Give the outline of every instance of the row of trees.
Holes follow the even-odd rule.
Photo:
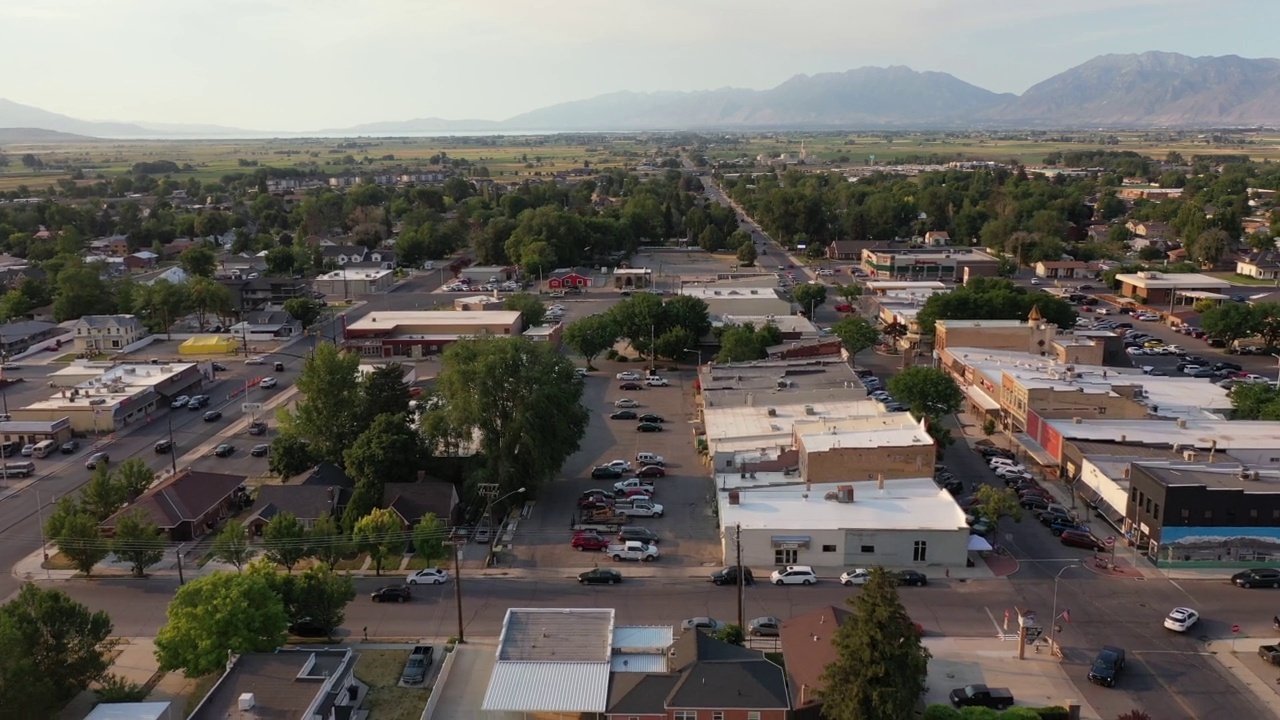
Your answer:
[[[639,293],[612,306],[608,311],[586,317],[572,323],[565,329],[564,342],[577,353],[585,357],[589,368],[593,359],[610,348],[621,339],[625,339],[636,352],[651,358],[660,357],[677,360],[685,356],[686,350],[695,348],[711,330],[709,309],[704,300],[691,296],[679,295],[664,301],[662,297],[651,293]]]
[[[1043,293],[1031,293],[1005,279],[974,278],[949,292],[934,294],[927,299],[916,316],[922,333],[933,334],[936,320],[955,319],[1026,319],[1035,307],[1044,319],[1062,328],[1073,328],[1077,314],[1066,300]]]
[[[1208,307],[1203,309],[1200,320],[1200,327],[1211,336],[1222,340],[1231,348],[1237,341],[1258,336],[1268,348],[1280,347],[1280,303],[1271,302],[1254,304],[1239,302],[1226,302],[1215,305],[1209,300]]]
[[[134,575],[141,578],[147,568],[159,562],[164,556],[166,543],[155,524],[142,512],[130,512],[116,518],[113,535],[109,538],[103,537],[100,528],[101,523],[132,502],[154,482],[154,473],[140,458],[130,458],[111,470],[104,464],[99,464],[92,478],[82,489],[78,497],[63,496],[45,522],[45,534],[77,571],[89,576],[96,565],[110,555],[129,564]]]

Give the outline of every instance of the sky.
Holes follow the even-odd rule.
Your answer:
[[[1277,56],[1272,29],[1280,25],[1280,3],[1273,0],[855,0],[211,0],[0,0],[0,97],[86,120],[211,124],[263,131],[308,131],[425,117],[502,120],[539,107],[616,91],[706,90],[728,86],[765,89],[796,75],[891,65],[946,72],[989,90],[1014,93],[1101,54],[1159,50],[1194,55]]]

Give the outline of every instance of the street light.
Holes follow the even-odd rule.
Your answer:
[[[1062,573],[1068,569],[1082,567],[1078,564],[1068,564],[1061,568],[1055,576],[1054,581],[1053,608],[1050,623],[1050,640],[1051,650],[1056,646],[1057,642],[1055,637],[1058,617],[1057,609],[1058,583]]]
[[[698,358],[698,362],[699,368],[702,364],[702,349],[684,349],[683,352],[688,353],[696,354]]]
[[[1280,354],[1272,353],[1272,357],[1277,359],[1278,363],[1277,370],[1277,384],[1280,385]]]
[[[465,634],[463,614],[461,579],[461,568],[460,559],[463,545],[455,544],[453,548],[454,563],[455,599],[457,614],[457,644],[465,644]],[[490,502],[486,507],[483,517],[488,517],[491,509],[495,504],[513,495],[525,492],[526,488],[522,487]],[[491,556],[495,537],[491,535],[489,552]]]

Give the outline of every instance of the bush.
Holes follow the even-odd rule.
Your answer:
[[[623,363],[630,362],[630,358],[626,356],[622,355],[618,355],[614,360],[618,362]]]
[[[1000,715],[1001,720],[1038,720],[1042,717],[1037,708],[1015,707],[1007,710]]]
[[[1035,712],[1037,712],[1042,720],[1069,720],[1069,713],[1065,707],[1057,706],[1050,707],[1034,708]]]
[[[927,707],[924,712],[922,720],[961,720],[961,713],[956,709],[948,705],[935,704]]]
[[[109,674],[100,681],[101,686],[94,691],[101,703],[130,703],[143,701],[149,693],[148,689],[141,685],[131,682],[116,674]]]
[[[619,356],[616,349],[610,348],[606,353],[606,360],[616,360]]]

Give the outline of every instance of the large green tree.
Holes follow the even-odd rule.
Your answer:
[[[375,568],[375,574],[380,575],[386,561],[405,545],[404,533],[398,516],[390,509],[376,508],[355,522],[352,535],[353,541],[361,551],[367,553]]]
[[[146,569],[163,560],[166,543],[155,523],[139,510],[134,510],[123,514],[117,518],[111,549],[116,557],[130,564],[133,577],[144,577]]]
[[[909,407],[913,413],[936,420],[959,410],[963,402],[963,393],[953,379],[945,371],[935,368],[918,366],[905,369],[893,377],[888,384],[888,391],[895,399]]]
[[[312,457],[338,462],[359,434],[359,422],[361,407],[358,376],[359,356],[354,353],[340,351],[335,345],[323,343],[305,360],[296,385],[302,397],[291,411],[283,409],[279,411],[284,433],[294,435],[308,442]]]
[[[272,441],[268,461],[268,469],[275,475],[286,478],[302,473],[316,464],[317,459],[312,452],[309,443],[302,438],[290,433],[281,433]]]
[[[531,327],[539,325],[543,322],[547,312],[546,306],[537,296],[527,293],[517,293],[507,297],[504,302],[504,309],[511,311],[517,311],[521,313],[521,322],[524,327]]]
[[[859,353],[876,345],[879,339],[880,333],[871,323],[860,317],[847,315],[830,327],[832,334],[839,338],[852,358]]]
[[[621,335],[612,315],[606,313],[589,315],[571,323],[564,330],[563,339],[566,345],[585,358],[589,369],[593,369],[592,362],[601,352],[610,349]]]
[[[292,512],[280,512],[269,520],[263,531],[263,540],[264,556],[273,563],[285,567],[288,573],[292,573],[294,566],[309,555],[307,530]]]
[[[216,572],[191,580],[180,587],[167,609],[168,621],[160,630],[155,640],[157,658],[161,670],[182,670],[186,677],[198,677],[222,671],[226,666],[228,653],[272,652],[284,642],[286,628],[289,622],[282,599],[269,580],[258,573],[236,573]]]
[[[321,315],[322,308],[316,301],[309,298],[298,297],[290,299],[284,302],[283,309],[299,322],[304,329],[310,328]]]
[[[1030,293],[1005,279],[973,278],[965,284],[945,293],[934,294],[927,299],[917,315],[917,320],[923,333],[932,334],[937,319],[1027,319],[1033,307],[1038,308],[1042,317],[1060,328],[1074,327],[1076,313],[1066,301],[1041,292]]]
[[[330,569],[334,568],[338,561],[356,551],[349,535],[343,528],[337,519],[331,515],[325,515],[314,522],[307,534],[307,553]]]
[[[247,527],[238,521],[230,520],[215,537],[212,547],[212,554],[214,558],[231,565],[239,572],[253,559],[254,550],[250,542]]]
[[[799,305],[803,312],[811,316],[816,307],[823,305],[827,298],[827,287],[821,284],[813,283],[805,283],[795,287],[792,293],[792,300]]]
[[[911,717],[924,691],[930,653],[921,643],[921,634],[900,601],[894,581],[884,569],[876,566],[859,593],[847,601],[854,614],[836,629],[832,640],[837,658],[825,668],[822,677],[823,716],[832,720],[897,720]]]
[[[1230,391],[1230,397],[1233,408],[1232,420],[1280,420],[1280,391],[1270,384],[1253,383],[1235,385]]]
[[[446,425],[462,436],[473,435],[477,443],[484,482],[497,483],[504,494],[524,486],[532,495],[559,470],[570,455],[578,450],[590,417],[582,403],[583,385],[574,375],[574,365],[546,343],[533,343],[521,338],[494,338],[463,339],[446,347],[437,379],[437,390],[441,403],[426,414],[439,414]]]
[[[363,432],[373,425],[375,419],[384,414],[406,415],[410,409],[410,388],[405,379],[405,366],[394,362],[379,366],[364,375],[360,381],[360,393],[362,397],[359,431]]]
[[[295,592],[294,619],[307,618],[312,622],[329,630],[331,635],[333,629],[339,627],[345,619],[345,606],[355,598],[355,588],[352,578],[346,574],[338,574],[325,565],[316,565],[309,568],[297,577]]]
[[[212,249],[204,245],[195,245],[182,252],[179,256],[179,263],[189,277],[212,277],[216,268],[217,261],[216,256]]]
[[[64,496],[45,522],[45,534],[57,547],[60,553],[70,561],[76,570],[86,575],[91,575],[93,568],[109,554],[110,550],[109,542],[101,536],[98,519],[90,512],[78,505],[70,498]]]
[[[194,277],[187,284],[187,291],[191,309],[196,313],[198,325],[201,331],[205,329],[210,316],[225,320],[231,317],[233,311],[231,294],[227,286],[208,277]]]
[[[666,301],[662,306],[661,311],[663,322],[658,334],[662,334],[667,330],[678,328],[686,330],[695,338],[700,340],[710,332],[711,326],[709,307],[705,301],[698,297],[687,295],[679,295]]]
[[[1202,313],[1200,321],[1201,328],[1211,336],[1221,339],[1230,347],[1238,340],[1254,336],[1260,332],[1263,324],[1260,314],[1256,308],[1245,303],[1225,302]]]
[[[667,328],[662,299],[658,296],[648,293],[639,293],[614,305],[608,312],[620,336],[628,340],[633,349],[643,355],[649,355],[651,342]]]
[[[110,664],[107,654],[111,646],[112,621],[105,612],[92,612],[57,589],[41,589],[27,582],[15,597],[0,607],[0,705],[7,717],[29,719],[57,717],[63,706],[92,683],[103,678]]]
[[[412,542],[419,560],[428,564],[444,559],[447,555],[444,544],[449,532],[444,522],[438,518],[431,512],[422,517],[413,529]]]
[[[767,357],[767,348],[779,344],[782,338],[781,331],[770,322],[759,328],[749,323],[742,325],[728,325],[720,330],[720,349],[716,357],[717,363],[742,362],[761,359]]]

